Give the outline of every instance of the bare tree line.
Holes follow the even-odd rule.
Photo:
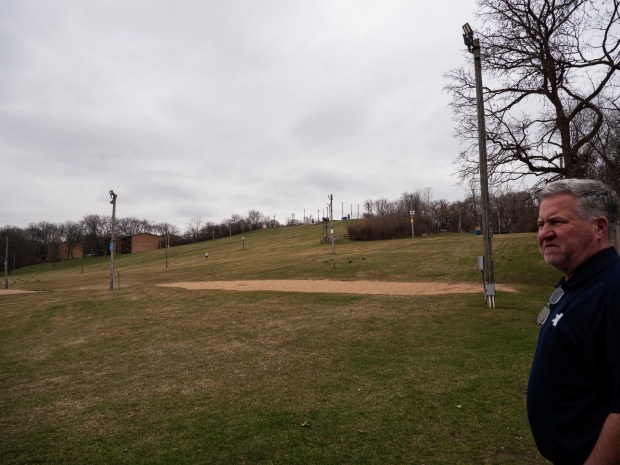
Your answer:
[[[0,229],[0,238],[4,239],[8,238],[10,246],[9,260],[14,268],[40,263],[44,261],[54,261],[66,258],[73,258],[72,254],[76,245],[81,245],[81,249],[84,256],[99,256],[107,254],[111,235],[111,216],[87,215],[80,222],[70,221],[62,223],[54,223],[43,221],[32,223],[27,228],[21,228],[9,226]],[[117,219],[116,230],[118,236],[128,236],[143,233],[151,233],[157,235],[171,234],[178,235],[178,227],[165,223],[152,223],[132,217]],[[67,245],[64,249],[67,256],[63,256],[60,244]]]
[[[347,227],[347,233],[352,240],[368,240],[401,238],[426,235],[438,232],[451,232],[474,233],[481,223],[481,214],[479,193],[474,185],[471,185],[469,195],[462,201],[449,202],[445,200],[433,200],[431,187],[402,194],[400,199],[392,201],[386,199],[368,200],[364,202],[365,213],[361,220],[350,222]],[[499,191],[491,195],[491,219],[495,233],[532,232],[536,230],[538,207],[534,194],[528,191]],[[413,212],[414,228],[411,227],[411,212]]]
[[[389,201],[385,199],[367,200],[364,204],[365,211],[363,221],[372,226],[373,233],[349,230],[352,239],[368,239],[405,237],[411,234],[409,219],[411,209],[415,211],[415,226],[416,236],[440,231],[463,232],[473,232],[479,223],[479,197],[474,186],[468,196],[462,201],[433,200],[431,188],[420,189],[412,193],[404,193],[398,201]],[[8,226],[0,229],[0,244],[8,237],[10,246],[9,261],[11,269],[43,262],[72,258],[71,251],[79,244],[85,257],[108,255],[111,232],[111,217],[102,215],[87,215],[81,221],[75,222],[54,223],[43,221],[32,223],[26,228]],[[234,214],[220,223],[207,221],[198,216],[189,219],[184,232],[169,223],[155,223],[133,217],[117,219],[116,233],[118,237],[147,233],[166,237],[166,242],[172,246],[209,240],[241,234],[266,227],[280,227],[281,223],[256,210],[249,210],[246,217]],[[493,209],[496,215],[497,229],[504,232],[531,231],[535,228],[536,206],[531,195],[526,192],[505,192],[492,197]],[[385,226],[387,219],[394,219],[398,227],[387,230]],[[352,221],[347,224],[349,229],[355,225],[361,228],[361,223]],[[297,225],[302,221],[290,219],[286,225]],[[314,219],[309,216],[303,220],[310,222]],[[4,255],[5,249],[1,247],[0,255]],[[59,245],[64,243],[65,247],[61,249]]]
[[[55,223],[44,221],[34,222],[25,228],[10,226],[0,228],[0,241],[3,245],[7,237],[10,245],[9,258],[10,267],[14,269],[47,261],[54,261],[71,258],[76,246],[80,244],[83,257],[103,256],[109,254],[112,220],[110,215],[86,215],[81,221],[69,221],[62,223]],[[256,210],[250,210],[246,218],[236,214],[220,224],[205,221],[200,217],[194,217],[187,224],[186,230],[182,232],[178,227],[169,223],[154,223],[147,220],[130,217],[119,218],[116,222],[116,236],[120,237],[148,233],[166,238],[166,243],[172,246],[201,241],[242,233],[260,228],[265,224],[271,227],[280,225],[275,220],[271,220]],[[4,261],[5,247],[1,248],[0,254]]]
[[[186,229],[183,235],[184,241],[193,243],[228,236],[241,234],[266,227],[276,227],[281,226],[279,222],[256,210],[252,209],[245,218],[238,214],[230,215],[232,216],[218,224],[204,220],[201,216],[192,217],[186,225]]]

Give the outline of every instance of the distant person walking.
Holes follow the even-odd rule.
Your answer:
[[[532,364],[527,393],[527,411],[532,432],[540,453],[556,465],[620,465],[620,258],[612,244],[618,219],[618,194],[600,181],[567,179],[547,184],[540,193],[537,243],[546,263],[563,273],[563,277],[537,319],[540,329],[537,347]]]

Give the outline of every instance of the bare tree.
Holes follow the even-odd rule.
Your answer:
[[[199,240],[203,241],[204,240],[209,240],[209,238],[213,239],[214,240],[216,236],[216,232],[217,226],[214,222],[210,221],[206,221],[201,229],[199,235]]]
[[[180,236],[180,231],[178,227],[169,223],[163,222],[165,223],[160,223],[152,225],[151,228],[152,233],[161,236],[167,235],[176,236]]]
[[[378,216],[386,216],[394,213],[393,204],[383,197],[374,201],[374,206],[373,210],[375,211]]]
[[[33,248],[37,257],[42,260],[54,260],[58,258],[58,245],[60,242],[61,235],[59,226],[53,223],[42,221],[37,223],[31,223],[26,230],[27,237],[33,245]]]
[[[9,237],[9,254],[8,259],[11,267],[14,269],[24,266],[37,263],[41,260],[35,249],[34,245],[31,241],[27,232],[24,230],[14,226],[7,226],[0,229],[0,238],[4,238]],[[0,255],[2,255],[2,259],[0,262],[4,263],[6,247],[0,247]],[[0,242],[4,245],[4,241]]]
[[[451,210],[448,201],[443,199],[433,202],[433,223],[436,231],[447,231],[450,226],[450,219]]]
[[[598,153],[598,162],[594,168],[595,172],[593,176],[607,183],[620,193],[620,111],[608,111],[604,126],[598,135],[597,139],[593,145],[594,150]]]
[[[586,177],[597,162],[596,153],[591,146],[604,124],[606,107],[618,109],[619,89],[617,72],[620,68],[620,29],[619,0],[480,0],[479,16],[483,26],[477,33],[481,46],[485,88],[484,92],[489,170],[495,183],[523,178],[532,174],[544,180],[562,177]],[[476,176],[478,167],[475,86],[473,73],[460,68],[447,73],[448,83],[446,87],[452,97],[452,108],[458,125],[457,135],[466,145],[457,162],[462,180]]]
[[[105,218],[99,215],[86,215],[81,221],[82,228],[84,236],[83,246],[85,255],[91,255],[96,256],[105,254]]]
[[[133,217],[124,217],[117,220],[116,228],[119,235],[124,236],[131,236],[139,234],[152,232],[153,228],[151,224],[146,220],[141,220],[137,218]]]
[[[81,224],[72,221],[68,221],[60,226],[60,234],[62,241],[63,239],[67,246],[67,256],[62,258],[74,258],[74,250],[75,246],[81,242],[83,237],[83,229]]]
[[[247,218],[247,222],[251,230],[259,229],[265,221],[265,216],[257,210],[249,210]]]
[[[190,237],[192,242],[197,243],[202,228],[204,224],[203,219],[199,216],[195,217],[192,217],[187,225],[187,233]]]
[[[536,220],[538,213],[538,205],[535,197],[531,192],[525,191],[505,191],[491,196],[493,206],[490,221],[497,226],[497,231],[508,232],[534,232],[537,228]]]
[[[232,234],[239,234],[245,232],[246,220],[238,214],[233,214],[229,220],[225,220],[229,227]]]
[[[419,190],[414,193],[405,192],[401,197],[400,205],[400,209],[405,216],[409,216],[411,211],[420,212],[422,203],[420,190]]]

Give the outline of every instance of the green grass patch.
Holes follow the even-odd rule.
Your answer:
[[[495,238],[496,281],[517,287],[518,293],[498,293],[496,310],[483,308],[483,294],[404,297],[265,292],[188,291],[155,286],[167,282],[224,279],[370,279],[392,281],[479,282],[476,257],[482,254],[482,241],[474,236],[449,235],[371,243],[338,242],[333,256],[330,245],[320,244],[321,225],[252,232],[243,244],[235,237],[170,249],[166,268],[164,250],[116,257],[121,288],[109,292],[109,262],[104,258],[47,264],[22,270],[11,280],[11,287],[42,291],[38,293],[0,296],[0,463],[7,464],[382,464],[542,464],[531,439],[525,413],[525,387],[538,330],[533,320],[556,276],[539,260],[534,235],[508,235]]]

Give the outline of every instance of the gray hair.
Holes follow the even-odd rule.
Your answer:
[[[548,184],[539,191],[538,195],[539,201],[562,194],[570,194],[576,197],[577,201],[577,206],[582,217],[587,219],[603,216],[607,218],[609,224],[608,229],[608,238],[612,243],[615,237],[619,215],[618,211],[619,209],[620,199],[617,193],[610,187],[601,181],[588,179],[563,179]]]

